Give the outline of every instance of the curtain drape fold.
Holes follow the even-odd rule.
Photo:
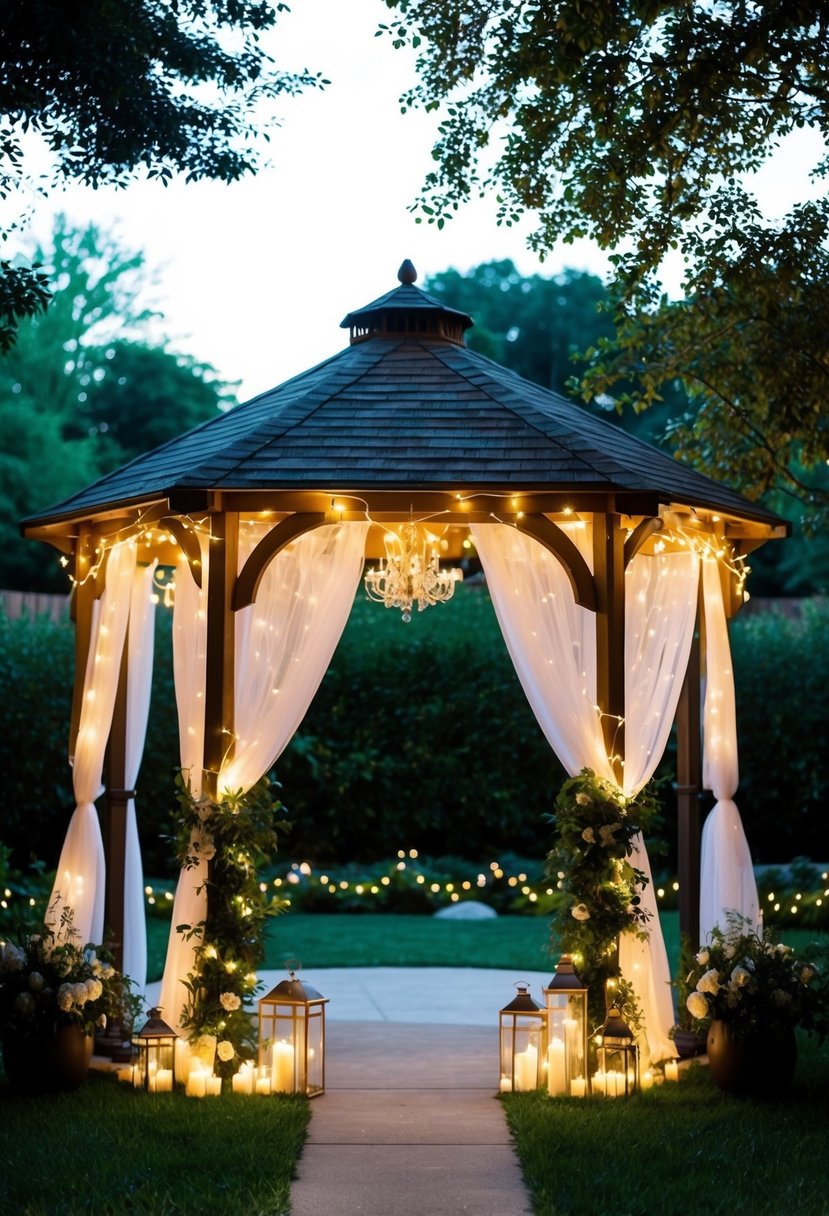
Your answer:
[[[267,772],[287,745],[302,720],[325,673],[348,618],[362,571],[368,522],[326,525],[301,536],[273,559],[263,575],[254,604],[236,614],[235,639],[235,748],[219,774],[218,786],[221,791],[246,791]],[[177,892],[161,998],[167,1022],[178,1026],[187,995],[180,981],[192,970],[194,946],[175,933],[177,923],[197,924],[206,914],[206,893],[196,891],[206,877],[206,862],[192,871],[182,871]],[[192,757],[203,754],[203,681],[193,676],[197,647],[186,654],[180,645],[180,662],[176,667],[176,687],[182,686],[182,700],[198,701],[201,688],[201,728],[189,713],[180,716],[183,767],[196,766],[195,758],[185,764],[185,736],[191,739]],[[256,524],[240,528],[239,567],[271,526]],[[180,604],[177,575],[176,608]]]
[[[728,631],[719,566],[716,560],[707,556],[703,561],[703,596],[705,619],[706,688],[703,715],[703,786],[713,792],[716,801],[703,826],[701,845],[700,933],[703,941],[715,924],[725,928],[724,912],[733,908],[759,930],[761,923],[759,901],[751,856],[739,811],[733,799],[739,782],[735,693]]]
[[[569,581],[558,560],[535,540],[504,524],[484,524],[471,527],[504,638],[524,691],[548,741],[571,776],[588,766],[600,777],[616,784],[606,751],[596,701],[596,640],[594,615],[576,604]],[[692,553],[653,556],[637,555],[628,568],[625,591],[626,753],[624,792],[632,796],[650,779],[663,752],[674,716],[692,640],[696,608],[698,561]],[[676,1054],[668,1033],[674,1021],[669,965],[651,881],[643,893],[643,906],[650,914],[648,942],[642,942],[625,933],[620,944],[621,967],[635,989],[645,1017],[648,1050],[653,1060]],[[579,520],[567,530],[592,569],[591,526]],[[636,841],[632,863],[651,877],[646,849],[641,837]]]
[[[71,759],[73,784],[76,807],[69,824],[57,868],[55,881],[50,897],[46,923],[58,928],[62,907],[72,908],[72,927],[83,943],[102,941],[104,932],[105,866],[103,845],[95,802],[103,791],[102,778],[105,753],[111,727],[130,608],[132,583],[136,562],[136,546],[133,539],[114,544],[108,555],[104,590],[100,600],[94,606],[88,658],[74,755]]]

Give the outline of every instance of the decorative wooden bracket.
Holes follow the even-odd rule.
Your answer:
[[[257,545],[249,556],[236,580],[232,598],[232,611],[238,611],[253,604],[262,577],[271,560],[294,539],[331,521],[324,512],[298,512],[283,520],[270,530]]]
[[[574,543],[561,528],[543,514],[529,514],[515,521],[515,527],[521,532],[534,538],[556,557],[565,570],[573,590],[576,603],[593,612],[597,612],[597,600],[595,584],[589,566]]]
[[[203,572],[201,558],[201,550],[197,536],[193,530],[184,526],[178,517],[166,516],[161,519],[158,526],[166,530],[174,536],[186,558],[192,576],[197,587],[201,589],[203,585]]]
[[[644,519],[639,523],[624,543],[624,564],[626,568],[653,533],[663,530],[664,522],[660,516]]]

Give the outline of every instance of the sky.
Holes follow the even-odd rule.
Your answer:
[[[277,103],[283,125],[272,135],[267,169],[234,185],[136,182],[124,190],[71,187],[38,204],[29,232],[47,241],[56,214],[64,212],[75,226],[93,222],[118,237],[127,250],[141,250],[158,281],[149,301],[165,315],[164,331],[174,348],[213,365],[224,379],[237,382],[242,401],[337,353],[347,342],[347,331],[338,328],[343,316],[393,288],[401,260],[411,258],[422,278],[450,267],[465,271],[482,262],[510,257],[523,274],[552,274],[566,266],[606,274],[607,258],[587,242],[553,251],[543,264],[525,246],[531,223],[511,229],[497,227],[495,200],[470,202],[444,230],[416,222],[409,209],[428,170],[437,118],[418,112],[400,113],[399,96],[415,79],[413,54],[393,49],[390,37],[374,37],[378,25],[390,16],[382,0],[294,0],[291,13],[280,16],[271,49],[282,69],[320,71],[332,84]],[[817,152],[807,133],[794,138],[786,155],[762,174],[761,192],[770,213],[779,213],[804,191],[804,172]],[[679,267],[667,271],[678,286]]]

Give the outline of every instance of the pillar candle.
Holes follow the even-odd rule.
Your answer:
[[[127,1083],[131,1084],[133,1080],[133,1066],[131,1065],[117,1069],[117,1075],[119,1082]]]
[[[257,1077],[255,1081],[255,1090],[257,1094],[271,1094],[271,1080],[269,1075],[268,1077],[266,1070],[261,1070],[266,1074]]]
[[[607,1075],[603,1070],[599,1070],[593,1075],[592,1082],[592,1089],[594,1093],[607,1094]]]
[[[195,1066],[190,1069],[186,1084],[186,1095],[196,1097],[204,1097],[206,1093],[206,1087],[207,1073],[199,1067]]]
[[[548,1049],[548,1091],[551,1096],[567,1093],[565,1055],[565,1043],[561,1038],[553,1037]]]
[[[514,1058],[514,1090],[525,1092],[536,1088],[538,1071],[538,1050],[534,1044],[530,1044],[524,1052],[517,1053]]]
[[[206,1096],[220,1096],[222,1087],[222,1082],[221,1077],[210,1075],[206,1075]]]
[[[175,1079],[178,1084],[186,1084],[190,1069],[191,1056],[189,1042],[185,1039],[181,1038],[177,1038],[175,1044]]]
[[[290,1042],[283,1040],[279,1040],[273,1043],[272,1053],[271,1088],[273,1092],[295,1093],[294,1068],[294,1048]]]
[[[648,1069],[642,1074],[641,1081],[641,1086],[642,1090],[646,1090],[652,1088],[654,1083],[654,1077],[652,1071]]]
[[[155,1074],[155,1092],[159,1093],[164,1092],[173,1092],[173,1069],[158,1069]]]
[[[582,1097],[586,1096],[586,1079],[583,1077],[576,1077],[571,1081],[570,1088],[571,1096]]]
[[[501,1076],[499,1086],[500,1092],[511,1092],[513,1087],[510,1078],[507,1076]]]
[[[666,1081],[678,1081],[678,1065],[676,1060],[666,1060],[664,1067],[664,1073]]]

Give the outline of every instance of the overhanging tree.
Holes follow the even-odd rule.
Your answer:
[[[829,385],[829,356],[825,320],[829,312],[829,198],[803,201],[776,223],[761,214],[748,177],[790,131],[809,126],[829,140],[829,10],[818,0],[748,3],[738,0],[651,3],[629,0],[385,0],[397,18],[387,29],[397,45],[417,46],[420,82],[403,97],[403,105],[442,111],[432,169],[418,203],[421,218],[442,226],[471,195],[497,193],[499,222],[510,224],[529,211],[538,218],[529,244],[543,255],[558,242],[588,237],[613,253],[616,337],[596,343],[581,390],[586,397],[615,390],[620,405],[647,408],[677,378],[682,379],[692,406],[675,433],[681,450],[715,476],[734,478],[748,494],[760,495],[777,483],[816,519],[829,507],[829,487],[817,472],[825,462],[829,429],[824,403]],[[659,287],[659,272],[666,256],[676,249],[685,261],[685,300],[669,301]],[[814,179],[824,181],[829,162],[824,156]],[[617,391],[624,380],[635,384],[633,391]]]
[[[286,72],[279,69],[261,41],[288,5],[260,0],[88,0],[2,0],[0,22],[0,199],[27,198],[73,180],[95,187],[105,184],[122,185],[142,172],[165,183],[180,172],[191,182],[207,178],[231,182],[257,169],[261,158],[261,143],[273,121],[274,98],[327,82],[308,71]],[[46,298],[46,282],[34,267],[17,267],[0,262],[0,350],[10,347],[19,318],[39,312]],[[27,152],[33,139],[48,151],[52,168],[45,177],[34,177]]]

